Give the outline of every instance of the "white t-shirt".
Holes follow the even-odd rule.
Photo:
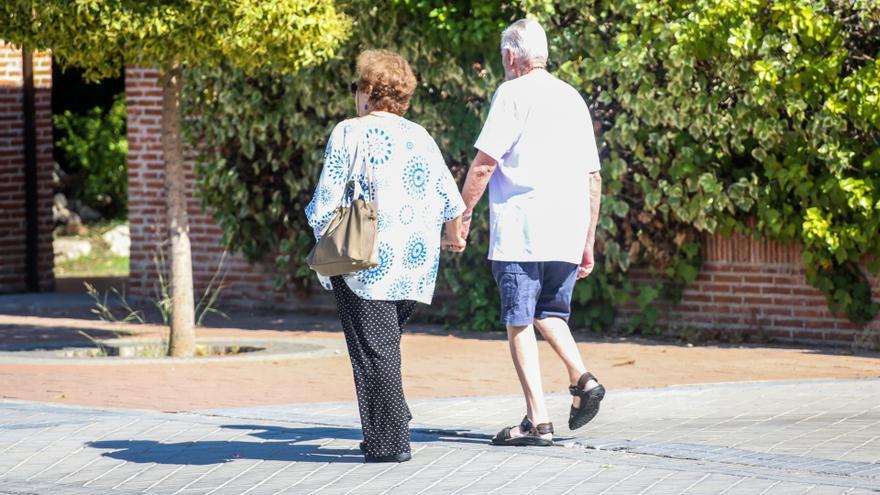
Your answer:
[[[590,214],[588,174],[600,168],[596,142],[588,107],[576,89],[543,70],[536,70],[516,79],[505,82],[496,90],[488,116],[475,147],[496,160],[498,165],[489,183],[490,217],[490,245],[488,259],[498,261],[557,261],[580,263],[587,236]]]

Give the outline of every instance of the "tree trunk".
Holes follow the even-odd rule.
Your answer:
[[[172,303],[171,308],[170,343],[168,351],[170,356],[181,357],[193,356],[195,351],[194,304],[191,250],[187,212],[187,198],[185,186],[185,175],[181,133],[180,97],[182,85],[182,71],[179,63],[164,71],[161,80],[163,90],[162,125],[162,142],[165,166],[166,207],[169,231],[171,252],[171,271],[170,275]]]

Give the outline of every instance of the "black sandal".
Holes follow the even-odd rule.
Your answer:
[[[492,440],[492,444],[504,446],[554,446],[552,438],[548,439],[540,437],[541,435],[550,434],[552,435],[554,432],[552,423],[544,423],[534,426],[526,415],[520,425],[508,427],[501,430]],[[512,438],[510,434],[513,428],[520,428],[520,430],[527,433],[523,436]]]
[[[585,425],[595,417],[599,410],[600,404],[605,395],[605,388],[601,384],[587,391],[585,390],[587,383],[591,380],[598,381],[592,373],[587,372],[580,377],[577,384],[569,387],[570,395],[580,398],[580,403],[578,408],[571,406],[569,421],[569,429],[574,430]]]

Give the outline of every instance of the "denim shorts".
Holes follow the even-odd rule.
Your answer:
[[[570,305],[577,272],[578,264],[554,261],[542,262],[520,262],[492,261],[492,271],[501,295],[501,320],[503,324],[513,326],[526,326],[532,324],[535,319],[539,320],[551,317],[557,317],[567,321],[570,316]]]

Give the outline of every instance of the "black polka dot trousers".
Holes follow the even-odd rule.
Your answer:
[[[409,422],[412,418],[404,397],[401,374],[401,359],[400,344],[402,329],[414,311],[417,302],[407,300],[401,301],[367,300],[352,292],[341,276],[331,278],[339,316],[343,327],[353,371],[366,452],[369,456],[388,456],[410,451]]]

